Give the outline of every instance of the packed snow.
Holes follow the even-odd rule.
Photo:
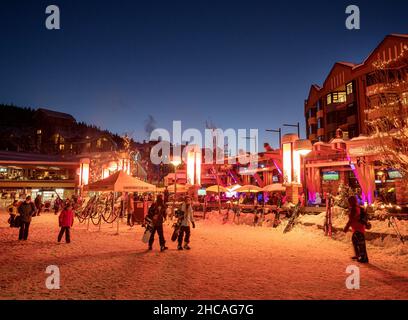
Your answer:
[[[57,216],[48,212],[33,218],[28,241],[17,241],[18,229],[9,228],[7,222],[8,216],[3,210],[0,214],[0,299],[408,299],[408,252],[406,246],[393,237],[378,239],[368,242],[370,264],[360,265],[350,259],[352,255],[351,234],[335,233],[332,239],[324,236],[323,231],[318,227],[324,216],[304,216],[291,232],[283,234],[285,220],[276,228],[271,227],[272,215],[268,215],[256,227],[252,225],[253,215],[242,214],[238,225],[231,212],[228,218],[215,212],[207,214],[206,220],[198,220],[196,228],[192,230],[191,251],[176,251],[176,244],[170,241],[171,221],[165,224],[165,234],[169,250],[160,253],[157,239],[152,252],[147,250],[147,245],[141,242],[144,229],[140,226],[129,227],[121,221],[119,235],[116,234],[116,224],[111,225],[103,224],[100,231],[97,226],[81,224],[76,220],[71,234],[72,242],[58,244],[56,240],[59,229]],[[346,267],[354,263],[360,267],[361,282],[359,290],[348,290],[345,285],[347,276]],[[46,289],[45,281],[48,276],[45,272],[48,265],[56,265],[60,268],[61,280],[59,291]],[[346,222],[339,220],[332,223],[341,226]]]

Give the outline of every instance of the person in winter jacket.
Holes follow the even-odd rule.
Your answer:
[[[18,209],[18,213],[20,214],[21,220],[21,224],[19,232],[19,240],[26,240],[28,239],[29,229],[30,224],[33,216],[35,215],[36,211],[35,205],[31,202],[31,197],[27,196],[25,201],[20,205]]]
[[[366,249],[365,236],[364,237],[365,231],[365,225],[361,221],[360,216],[361,212],[361,208],[358,206],[358,202],[356,196],[352,196],[348,198],[349,206],[349,219],[343,231],[347,232],[351,226],[353,233],[352,238],[353,248],[354,246],[355,256],[351,258],[355,260],[362,263],[368,263],[368,258]]]
[[[134,223],[134,195],[131,193],[130,192],[127,196],[126,201],[127,221],[127,225],[133,225]]]
[[[195,228],[195,224],[192,205],[190,197],[186,197],[186,199],[182,206],[181,210],[184,212],[184,216],[182,222],[181,220],[181,225],[178,237],[178,250],[183,250],[183,248],[187,250],[191,249],[189,245],[190,241],[190,237],[191,231],[190,226],[191,224],[193,228]],[[183,242],[183,237],[184,239],[184,246],[182,246]]]
[[[35,206],[37,211],[36,210],[36,215],[39,216],[40,216],[40,214],[42,210],[43,206],[42,199],[41,195],[37,195],[34,201]]]
[[[160,246],[160,250],[163,251],[169,249],[165,245],[165,240],[163,232],[163,223],[166,217],[166,207],[163,200],[162,196],[158,194],[156,202],[153,203],[149,209],[147,216],[152,222],[153,228],[149,241],[149,245],[148,249],[152,251],[152,246],[154,242],[154,237],[156,232],[158,233]]]
[[[65,232],[65,237],[66,243],[70,243],[70,229],[73,225],[74,221],[74,213],[71,204],[66,204],[66,205],[62,211],[59,216],[59,225],[61,228],[58,237],[58,242],[61,242],[61,240]]]

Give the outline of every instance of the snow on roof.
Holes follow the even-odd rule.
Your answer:
[[[354,67],[356,64],[349,62],[340,61],[336,63],[338,63],[349,67]]]
[[[42,108],[40,108],[36,111],[42,113],[50,117],[57,118],[65,119],[68,120],[76,122],[74,121],[76,121],[74,117],[72,115],[65,113],[51,110]]]

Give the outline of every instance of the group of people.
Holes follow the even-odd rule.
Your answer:
[[[33,217],[40,215],[41,207],[37,206],[38,202],[37,197],[35,201],[32,201],[31,196],[27,196],[24,201],[20,203],[18,200],[14,200],[12,204],[7,208],[10,216],[8,220],[10,227],[19,228],[19,233],[18,240],[26,241],[29,235],[30,225]],[[73,210],[72,201],[68,199],[63,203],[63,208],[59,215],[58,219],[60,228],[60,231],[57,239],[60,243],[64,234],[65,234],[66,243],[70,243],[71,240],[70,235],[70,229],[73,225],[75,215]]]
[[[156,201],[152,203],[149,209],[145,220],[145,224],[151,224],[152,226],[151,234],[148,243],[148,250],[152,250],[156,232],[158,234],[160,247],[160,251],[164,251],[168,249],[164,235],[163,224],[167,218],[167,207],[161,195],[158,195]],[[191,198],[187,196],[184,200],[181,206],[181,215],[179,218],[180,227],[177,239],[178,244],[177,249],[180,250],[188,250],[192,249],[189,247],[191,231],[190,225],[195,229],[195,223],[192,204]]]

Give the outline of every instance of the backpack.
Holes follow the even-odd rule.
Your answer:
[[[365,207],[360,207],[360,213],[359,222],[365,226],[367,227],[367,229],[371,228],[371,224],[369,222],[367,210]]]

